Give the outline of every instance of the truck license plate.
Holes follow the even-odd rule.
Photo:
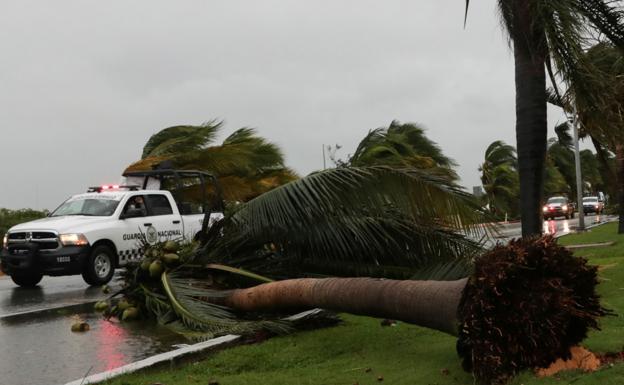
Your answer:
[[[70,262],[70,257],[68,256],[59,256],[61,257],[57,257],[57,262],[60,263],[66,263]]]

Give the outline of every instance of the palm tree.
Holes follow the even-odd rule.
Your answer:
[[[284,165],[283,155],[278,146],[257,135],[254,129],[242,128],[235,131],[219,145],[213,144],[222,126],[222,122],[212,121],[198,126],[175,126],[166,128],[151,136],[144,146],[141,159],[127,167],[125,172],[149,170],[168,160],[173,167],[180,169],[191,169],[207,171],[218,177],[223,191],[225,201],[246,201],[267,191],[297,178],[296,174]]]
[[[452,181],[457,181],[458,177],[453,168],[457,165],[454,161],[443,154],[441,149],[437,144],[426,137],[424,128],[414,123],[408,123],[402,124],[396,120],[391,122],[388,128],[378,128],[369,132],[362,140],[355,151],[343,165],[357,167],[379,165],[387,165],[397,167],[412,167],[445,177]]]
[[[586,51],[584,58],[588,64],[588,68],[576,74],[577,81],[561,96],[556,88],[549,94],[549,102],[562,108],[569,114],[576,114],[581,124],[580,136],[590,136],[597,153],[597,158],[601,165],[602,172],[607,180],[618,181],[610,186],[612,195],[618,195],[620,203],[620,223],[618,231],[623,234],[624,230],[624,165],[624,120],[622,115],[624,95],[624,82],[621,78],[624,74],[624,57],[620,40],[620,45],[616,46],[607,42],[599,42]],[[616,157],[615,168],[613,166],[610,152],[615,153]]]
[[[172,327],[191,329],[200,337],[231,332],[243,333],[261,328],[282,333],[292,326],[280,317],[284,311],[317,307],[368,315],[388,317],[418,324],[458,336],[458,351],[467,370],[473,370],[479,380],[490,382],[506,379],[524,368],[547,365],[555,359],[569,354],[569,348],[584,338],[589,328],[597,327],[596,318],[604,314],[595,292],[596,268],[577,258],[550,238],[513,242],[507,247],[500,246],[480,257],[481,246],[472,240],[485,233],[481,223],[484,218],[475,199],[446,179],[421,170],[372,166],[360,168],[347,167],[325,170],[276,188],[228,211],[223,219],[212,226],[199,250],[189,245],[174,258],[171,245],[157,245],[146,250],[147,260],[127,271],[125,292],[128,300]],[[407,280],[364,278],[360,276],[411,278]],[[165,272],[151,268],[152,264],[166,265]]]
[[[547,122],[546,115],[546,68],[554,82],[553,65],[561,79],[570,85],[579,80],[577,75],[586,64],[582,45],[588,33],[596,32],[602,34],[619,47],[624,47],[623,13],[612,1],[602,0],[572,0],[559,2],[535,0],[499,0],[498,5],[503,24],[507,32],[514,53],[516,96],[516,134],[519,170],[522,223],[522,233],[524,237],[542,233],[541,207],[544,178],[544,167],[546,151]],[[466,0],[466,14],[469,6],[469,0]]]
[[[574,157],[573,146],[573,139],[569,133],[570,127],[567,122],[555,126],[556,137],[549,139],[547,143],[547,167],[552,166],[556,170],[547,170],[546,172],[549,177],[554,177],[553,181],[548,179],[546,183],[550,183],[551,187],[544,190],[550,195],[555,194],[565,194],[571,197],[576,197],[576,181]],[[554,185],[558,185],[558,189],[553,191]]]
[[[514,147],[506,144],[502,141],[495,141],[489,145],[485,152],[485,161],[479,168],[481,175],[481,179],[487,199],[490,211],[495,215],[499,217],[503,214],[507,213],[514,218],[518,210],[519,203],[518,198],[518,178],[516,152]]]

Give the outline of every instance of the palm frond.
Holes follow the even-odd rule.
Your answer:
[[[172,309],[186,327],[197,331],[201,331],[214,336],[227,333],[247,334],[256,330],[264,329],[279,333],[287,333],[290,329],[288,323],[283,321],[247,321],[237,319],[226,307],[207,302],[205,298],[215,297],[216,291],[206,287],[203,282],[191,280],[184,274],[163,272],[161,279],[162,286],[167,296]]]
[[[210,121],[199,126],[181,125],[166,128],[151,136],[143,149],[142,157],[165,155],[191,151],[200,149],[215,138],[223,122]]]
[[[218,225],[222,230],[214,232],[197,260],[207,263],[214,262],[235,266],[273,277],[283,268],[283,274],[301,275],[306,272],[328,273],[323,269],[334,262],[352,266],[352,271],[357,270],[355,265],[386,266],[399,266],[412,269],[435,260],[469,258],[481,249],[479,241],[485,235],[487,229],[481,225],[487,217],[474,197],[455,186],[446,179],[432,176],[425,172],[412,169],[396,169],[384,166],[361,168],[339,168],[319,172],[277,188],[235,208],[234,212]],[[274,254],[265,248],[270,244],[276,249]]]

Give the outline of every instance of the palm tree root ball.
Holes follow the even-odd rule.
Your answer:
[[[523,369],[546,367],[558,358],[570,358],[570,349],[586,337],[589,329],[599,329],[597,319],[609,313],[600,304],[596,291],[597,279],[597,268],[587,264],[587,260],[573,256],[571,252],[558,244],[551,236],[526,240],[515,240],[504,246],[498,246],[479,259],[475,266],[475,270],[464,288],[458,309],[459,326],[457,347],[464,369],[473,372],[476,378],[486,383],[503,383]]]

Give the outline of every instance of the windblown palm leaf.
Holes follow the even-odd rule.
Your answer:
[[[206,262],[213,261],[241,266],[250,270],[270,275],[280,271],[282,275],[299,276],[308,273],[331,273],[335,275],[355,274],[356,270],[362,270],[374,275],[374,266],[383,271],[385,266],[401,267],[402,276],[408,276],[421,266],[434,262],[470,258],[480,249],[478,240],[486,233],[479,223],[483,221],[484,214],[473,197],[446,180],[415,169],[397,169],[385,166],[332,169],[313,174],[275,189],[239,206],[220,225],[223,229],[215,230],[199,260]],[[263,251],[267,244],[276,250]]]
[[[428,171],[453,181],[459,179],[452,168],[456,165],[454,161],[444,155],[438,145],[426,137],[424,129],[413,123],[402,124],[394,120],[388,128],[380,128],[370,131],[366,137],[360,142],[355,152],[346,163],[354,167],[381,165],[387,165],[397,167],[412,167]]]
[[[212,121],[199,126],[177,126],[166,128],[153,135],[144,146],[142,159],[130,165],[124,172],[150,170],[167,160],[177,169],[198,170],[208,171],[219,178],[222,186],[224,199],[228,201],[246,201],[277,186],[297,178],[296,173],[284,165],[284,157],[278,146],[258,136],[255,130],[250,128],[242,128],[235,131],[218,146],[213,143],[222,127],[222,122]]]
[[[256,330],[264,329],[279,333],[288,332],[289,328],[287,323],[278,321],[251,321],[239,320],[226,308],[206,301],[207,294],[214,296],[218,293],[206,288],[206,282],[194,280],[187,275],[179,272],[170,273],[164,272],[161,277],[162,286],[168,298],[172,311],[176,313],[183,324],[192,330],[203,332],[209,337],[225,333],[233,333],[246,334]]]
[[[506,215],[513,218],[518,215],[519,199],[519,187],[516,152],[515,148],[501,141],[495,141],[489,145],[485,152],[485,159],[483,164],[478,168],[481,173],[481,179],[491,214],[492,213],[502,219]]]

